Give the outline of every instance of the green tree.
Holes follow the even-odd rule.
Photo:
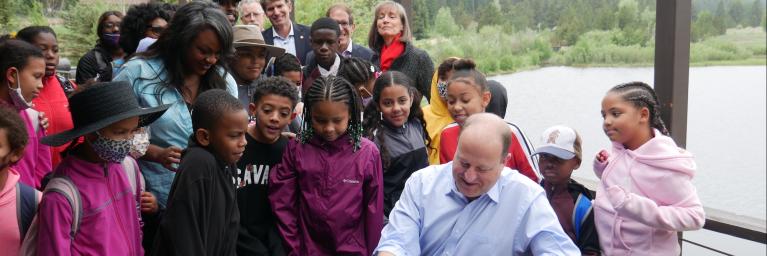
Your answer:
[[[479,10],[479,17],[477,21],[478,25],[480,28],[484,26],[493,25],[497,25],[501,24],[501,14],[499,8],[493,3],[489,3],[482,6]]]
[[[432,24],[429,23],[433,20],[428,17],[430,17],[429,10],[427,6],[426,0],[413,0],[414,17],[410,18],[411,23],[411,28],[413,33],[416,38],[422,38],[427,37],[428,31]]]
[[[439,36],[450,37],[460,35],[461,31],[460,27],[456,23],[452,16],[451,11],[449,7],[441,7],[438,11],[435,17],[435,23],[433,31],[434,35],[432,36]]]
[[[34,1],[31,6],[32,7],[27,9],[27,16],[30,21],[32,26],[33,25],[47,26],[48,22],[43,11],[43,5],[42,3],[38,1]]]
[[[734,26],[743,25],[745,14],[745,10],[741,1],[739,0],[733,0],[730,5],[729,12],[730,18],[732,19],[733,23]]]
[[[16,22],[14,13],[15,7],[15,0],[0,0],[0,34],[6,34],[16,30],[15,23]]]
[[[715,25],[715,19],[711,13],[707,11],[702,11],[697,15],[697,19],[692,23],[691,31],[692,41],[697,42],[701,41],[706,38],[718,34],[717,29]]]
[[[587,29],[580,14],[573,8],[569,10],[561,16],[557,26],[554,31],[554,36],[552,39],[552,44],[556,46],[571,45],[575,44],[582,33],[586,32]]]
[[[754,0],[751,7],[749,11],[750,13],[748,18],[747,25],[755,27],[760,26],[762,20],[762,16],[765,10],[764,6],[763,5],[760,0]]]

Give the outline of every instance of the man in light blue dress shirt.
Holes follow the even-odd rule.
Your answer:
[[[562,229],[540,186],[521,174],[504,166],[504,159],[510,155],[507,151],[510,141],[511,131],[503,120],[490,113],[474,114],[467,120],[460,134],[458,147],[454,161],[443,165],[427,167],[414,173],[408,180],[402,195],[389,216],[389,224],[383,229],[381,239],[375,251],[378,255],[580,255],[579,251]]]

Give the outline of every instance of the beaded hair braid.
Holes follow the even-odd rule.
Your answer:
[[[342,59],[342,64],[338,72],[338,76],[342,77],[349,81],[353,85],[358,85],[366,82],[370,80],[375,78],[375,74],[376,70],[374,66],[367,60],[356,57],[349,58]]]
[[[664,135],[670,135],[660,115],[660,105],[656,94],[652,87],[642,82],[630,82],[615,86],[609,91],[620,94],[624,100],[632,103],[637,108],[647,107],[650,113],[651,127],[659,130]]]
[[[302,128],[301,142],[305,143],[311,139],[314,135],[312,125],[312,109],[315,104],[322,101],[340,102],[348,104],[350,117],[347,131],[350,136],[354,151],[360,148],[360,143],[362,135],[362,119],[361,115],[362,107],[361,99],[353,85],[343,78],[334,76],[328,76],[319,78],[315,80],[304,96],[304,112]]]

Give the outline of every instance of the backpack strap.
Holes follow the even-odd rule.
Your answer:
[[[74,86],[70,80],[62,76],[58,75],[56,75],[56,77],[60,84],[66,96],[69,97],[75,91],[75,87]]]
[[[592,202],[585,194],[580,194],[577,199],[574,205],[573,216],[572,222],[574,226],[575,236],[576,236],[576,240],[580,239],[580,231],[582,226],[589,214],[592,210]]]
[[[20,236],[23,240],[27,232],[37,211],[38,202],[36,193],[35,189],[27,185],[20,183],[16,183],[16,198],[17,214]]]
[[[60,175],[62,176],[56,176],[49,181],[43,193],[55,192],[64,196],[69,203],[72,209],[72,220],[70,236],[70,241],[73,242],[79,228],[82,217],[83,209],[79,191],[72,181],[68,176]]]

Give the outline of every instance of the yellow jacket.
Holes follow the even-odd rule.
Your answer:
[[[429,151],[429,164],[436,165],[440,164],[439,153],[440,138],[442,130],[448,125],[455,122],[448,111],[446,102],[441,98],[437,89],[438,76],[436,71],[434,73],[430,90],[431,101],[430,105],[425,106],[422,108],[427,130],[431,139],[431,148]]]

